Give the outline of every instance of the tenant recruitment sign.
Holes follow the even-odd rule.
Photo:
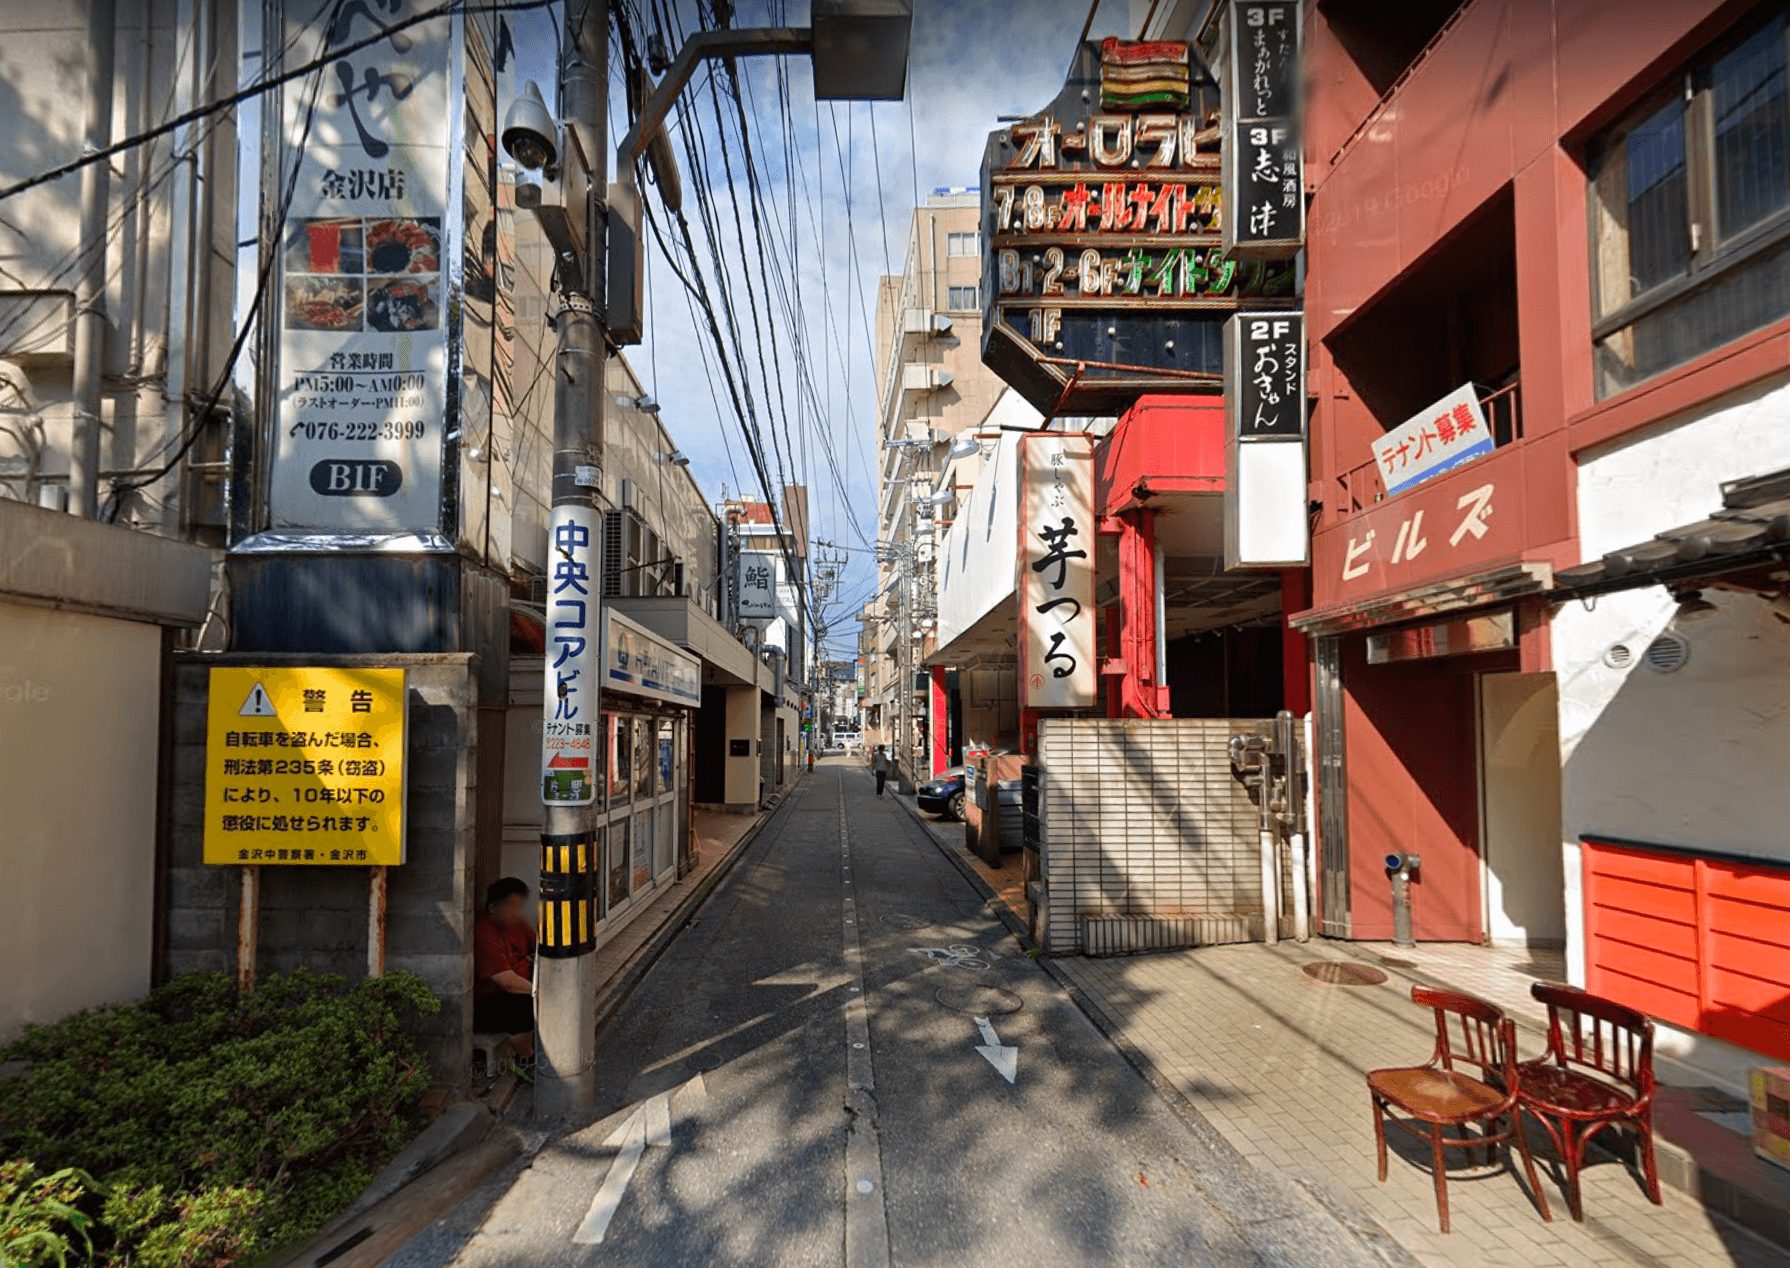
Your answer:
[[[217,667],[210,669],[202,856],[207,864],[336,865],[396,865],[405,862],[406,690],[403,668]]]
[[[1236,262],[1222,246],[1224,212],[1218,87],[1184,41],[1083,43],[1061,94],[1041,112],[989,134],[982,170],[984,361],[1046,416],[1121,412],[1143,392],[1221,390],[1224,321],[1241,306],[1272,308],[1295,303],[1291,262]]]

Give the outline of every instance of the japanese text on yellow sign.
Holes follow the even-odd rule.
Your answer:
[[[206,755],[204,860],[212,864],[393,865],[404,862],[405,671],[401,669],[221,667],[211,669]]]

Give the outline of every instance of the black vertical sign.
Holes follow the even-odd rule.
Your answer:
[[[1235,319],[1236,346],[1226,385],[1235,402],[1237,435],[1241,439],[1283,438],[1298,439],[1305,435],[1305,393],[1303,379],[1304,334],[1302,312],[1244,313]]]
[[[1303,155],[1299,125],[1300,5],[1297,0],[1231,0],[1225,55],[1224,147],[1226,206],[1223,229],[1226,253],[1236,259],[1282,259],[1297,253],[1304,241]]]

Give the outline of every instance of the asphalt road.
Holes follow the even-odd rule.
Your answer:
[[[794,793],[600,1039],[600,1118],[552,1138],[389,1261],[396,1268],[576,1265],[968,1265],[1021,1268],[1091,1265],[1374,1265],[1385,1251],[1281,1179],[1255,1171],[1199,1123],[1175,1114],[984,907],[974,888],[893,798],[878,800],[860,763],[826,761]]]

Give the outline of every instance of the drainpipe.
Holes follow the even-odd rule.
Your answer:
[[[107,220],[110,168],[107,162],[92,162],[82,169],[79,236],[81,267],[76,280],[73,388],[75,411],[69,481],[71,512],[89,519],[97,518],[101,443],[102,379],[107,330],[105,295],[107,271]],[[114,82],[115,0],[87,0],[87,103],[82,152],[91,156],[110,142]]]
[[[168,296],[164,362],[163,411],[161,442],[162,451],[171,454],[178,450],[187,420],[188,341],[190,320],[195,235],[199,232],[194,213],[195,183],[198,159],[193,151],[197,127],[191,123],[176,130],[171,139],[171,159],[185,169],[171,182],[170,235],[167,277]],[[175,30],[176,70],[175,114],[183,114],[192,108],[195,98],[194,84],[203,71],[206,53],[200,42],[197,0],[179,0]],[[177,536],[181,515],[182,472],[172,472],[163,490],[163,531]],[[184,34],[189,33],[192,63],[185,74],[179,73],[178,56]]]

